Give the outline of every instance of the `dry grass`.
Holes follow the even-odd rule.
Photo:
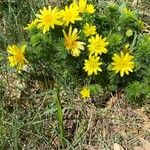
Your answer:
[[[129,106],[122,95],[118,94],[112,96],[110,100],[106,103],[104,108],[101,108],[100,105],[95,105],[100,103],[101,99],[97,98],[95,102],[91,104],[90,100],[86,102],[83,102],[76,93],[73,95],[68,95],[65,91],[61,91],[61,100],[63,108],[64,116],[65,137],[67,141],[67,147],[62,149],[71,150],[90,150],[88,149],[97,150],[109,150],[113,149],[113,144],[118,143],[123,146],[127,150],[132,150],[133,147],[140,144],[138,138],[140,137],[144,138],[149,141],[150,139],[150,121],[148,117],[149,114],[146,112],[144,107],[136,109]],[[4,137],[3,141],[3,147],[0,149],[10,149],[11,146],[15,148],[19,149],[19,147],[26,149],[52,149],[56,150],[61,148],[61,145],[59,139],[58,125],[55,114],[56,110],[54,103],[56,98],[55,90],[44,91],[40,90],[42,87],[38,82],[35,84],[27,84],[28,88],[25,86],[21,86],[15,76],[14,77],[4,74],[1,78],[1,80],[7,82],[8,86],[2,87],[7,89],[5,95],[3,92],[3,100],[1,104],[3,107],[1,108],[3,113],[1,120],[1,127],[3,130],[2,137]],[[21,87],[20,89],[17,87]]]

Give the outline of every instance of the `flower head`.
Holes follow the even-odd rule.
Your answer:
[[[106,42],[106,38],[102,38],[102,36],[99,36],[97,33],[95,37],[94,36],[89,39],[89,43],[90,43],[88,46],[88,48],[90,52],[90,54],[94,54],[96,57],[99,53],[99,55],[102,55],[102,53],[107,53],[108,51],[106,48],[106,46],[110,43]]]
[[[92,4],[88,4],[86,7],[85,12],[90,13],[88,14],[93,14],[95,11],[95,9],[93,5]]]
[[[100,66],[102,63],[103,62],[99,62],[99,59],[101,58],[93,56],[90,55],[88,60],[85,60],[84,67],[83,69],[89,74],[87,75],[92,75],[93,73],[97,75],[97,72],[100,71],[101,73],[102,69],[101,70]]]
[[[65,10],[62,10],[61,13],[62,18],[65,25],[68,26],[70,22],[71,23],[74,24],[76,20],[77,21],[82,20],[82,19],[79,15],[79,11],[77,7],[72,4],[68,7],[69,6],[65,6]]]
[[[111,69],[113,70],[117,73],[120,72],[120,76],[123,77],[124,74],[127,74],[128,76],[129,72],[133,72],[134,64],[135,63],[131,60],[135,57],[133,56],[128,53],[126,53],[126,54],[121,51],[121,52],[120,56],[116,54],[114,54],[113,58],[112,58],[114,62],[112,64],[113,68]]]
[[[8,60],[10,64],[11,67],[16,67],[18,71],[22,70],[25,64],[26,62],[27,64],[27,61],[24,56],[24,52],[25,52],[26,45],[24,45],[20,47],[19,47],[15,45],[11,45],[13,46],[8,46],[7,51],[10,55],[8,56]]]
[[[96,26],[88,24],[87,22],[84,27],[84,32],[86,36],[88,36],[96,34]]]
[[[80,11],[78,12],[82,12],[80,13],[84,12],[87,4],[87,0],[79,0],[77,4],[76,0],[74,0],[72,4],[73,4],[74,8],[75,7]]]
[[[38,22],[37,27],[39,28],[43,28],[43,33],[45,33],[50,30],[51,27],[53,30],[55,25],[60,25],[62,24],[60,20],[59,20],[61,17],[59,12],[57,8],[56,7],[53,9],[52,10],[50,5],[48,8],[48,10],[45,6],[42,11],[41,9],[40,12],[42,14],[37,14],[36,16],[38,17],[37,22]]]
[[[37,19],[33,20],[31,23],[27,24],[27,26],[23,29],[26,30],[31,30],[36,27],[37,23]]]
[[[84,47],[85,43],[80,41],[76,41],[78,40],[78,30],[77,28],[73,29],[72,30],[72,26],[69,27],[69,31],[68,35],[66,34],[64,30],[63,31],[65,39],[65,45],[68,50],[69,50],[72,55],[73,56],[77,57],[79,56],[81,51],[79,50],[84,50]]]
[[[94,6],[91,4],[87,4],[87,0],[79,0],[77,4],[76,0],[74,0],[73,3],[74,6],[78,9],[80,13],[87,12],[85,13],[93,14],[95,11]]]
[[[84,98],[90,98],[90,89],[87,87],[83,87],[81,91],[80,92],[80,93],[83,99]]]

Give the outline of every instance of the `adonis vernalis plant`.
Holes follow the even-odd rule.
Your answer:
[[[83,29],[84,34],[88,37],[89,36],[97,34],[96,33],[96,26],[86,23],[84,27],[84,31]]]
[[[73,5],[68,6],[70,7],[66,6],[65,5],[65,9],[60,12],[61,14],[64,25],[68,26],[70,22],[71,23],[74,24],[76,20],[77,21],[82,20],[82,18],[80,16],[79,12],[78,7],[77,7],[72,4]]]
[[[85,60],[84,66],[84,70],[87,72],[89,76],[93,74],[97,75],[98,71],[100,71],[101,73],[102,69],[101,70],[100,65],[103,63],[99,61],[100,57],[90,56],[92,55],[90,55],[88,60]]]
[[[83,99],[84,98],[90,98],[90,89],[87,87],[83,87],[81,91],[80,92],[80,93]]]
[[[106,42],[106,38],[102,39],[102,36],[99,36],[97,33],[95,37],[91,37],[89,40],[88,50],[89,49],[91,55],[94,54],[95,56],[100,55],[102,55],[102,53],[107,53],[108,51],[106,48],[106,46],[110,43]]]
[[[84,13],[85,12],[91,14],[93,14],[95,12],[95,8],[94,7],[92,4],[87,4],[87,0],[79,0],[77,4],[77,1],[75,0],[73,0],[73,6],[77,8],[78,9],[80,13]]]
[[[99,5],[95,2],[91,3],[87,0],[73,0],[58,7],[48,6],[43,6],[35,16],[34,20],[28,24],[24,29],[30,32],[29,37],[26,42],[26,58],[24,54],[25,47],[9,46],[8,51],[9,55],[8,59],[11,66],[22,70],[23,66],[30,64],[30,67],[33,67],[32,72],[34,69],[37,75],[41,75],[39,70],[43,71],[47,76],[47,80],[53,80],[66,88],[66,84],[69,89],[82,89],[80,92],[82,98],[89,98],[94,95],[89,87],[95,84],[96,87],[97,83],[107,94],[116,91],[122,87],[129,94],[133,86],[131,84],[136,85],[133,83],[140,80],[145,88],[148,83],[149,73],[148,69],[150,64],[149,60],[150,56],[150,41],[142,31],[144,27],[142,22],[137,13],[126,6],[126,4],[120,5],[113,3],[105,3],[105,5]],[[134,94],[128,98],[134,97]],[[38,77],[37,80],[42,78]]]
[[[11,67],[17,67],[15,68],[19,71],[22,70],[25,65],[27,62],[27,61],[24,55],[25,50],[26,46],[27,45],[24,45],[20,47],[19,47],[15,45],[10,46],[10,44],[7,49],[8,54],[9,52],[8,60],[10,64]]]
[[[50,5],[48,8],[44,7],[43,10],[40,10],[40,14],[35,15],[38,17],[37,22],[37,26],[38,28],[42,28],[43,29],[43,33],[45,33],[50,30],[51,27],[53,30],[55,25],[60,25],[62,24],[60,20],[59,20],[61,17],[59,12],[57,8],[55,7],[53,10]]]
[[[112,58],[114,62],[112,64],[113,68],[111,69],[113,70],[117,73],[120,72],[120,76],[122,77],[125,75],[123,74],[129,75],[129,72],[133,72],[134,65],[134,61],[132,59],[135,57],[133,56],[128,53],[124,54],[125,53],[121,52],[120,56],[116,54],[114,54],[113,58]]]
[[[84,47],[85,43],[80,41],[77,41],[79,37],[78,36],[78,30],[77,28],[73,29],[72,30],[72,26],[69,27],[69,32],[67,35],[64,30],[63,30],[65,41],[65,45],[68,51],[70,51],[71,55],[77,57],[79,56],[81,51],[79,50],[84,50]]]

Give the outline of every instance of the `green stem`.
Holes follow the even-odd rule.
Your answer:
[[[57,85],[57,96],[56,103],[57,113],[57,117],[59,125],[60,139],[61,142],[63,147],[66,145],[64,137],[65,137],[64,134],[63,118],[62,106],[61,105],[60,96],[59,92],[60,93],[59,87]]]

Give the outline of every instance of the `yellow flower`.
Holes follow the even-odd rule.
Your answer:
[[[88,4],[86,7],[85,12],[90,13],[88,14],[93,14],[95,11],[95,9],[93,5],[92,4]]]
[[[103,38],[103,40],[101,35],[100,37],[97,33],[95,37],[91,37],[89,40],[90,45],[89,43],[88,48],[90,52],[90,54],[95,54],[96,57],[99,53],[101,55],[103,53],[107,53],[108,51],[106,48],[106,46],[110,43],[106,42],[106,38]]]
[[[15,67],[19,70],[18,71],[22,70],[25,64],[26,62],[27,64],[27,61],[24,56],[24,52],[25,52],[26,45],[24,45],[20,47],[19,47],[15,45],[11,45],[13,46],[8,46],[7,51],[10,55],[9,57],[8,55],[8,60],[10,64],[11,67]]]
[[[34,20],[30,23],[26,25],[28,26],[23,29],[25,30],[31,30],[36,27],[37,23],[37,19]]]
[[[43,33],[45,33],[50,30],[50,28],[54,29],[54,26],[57,25],[62,25],[61,21],[59,20],[61,17],[59,12],[57,8],[56,7],[53,9],[52,10],[50,5],[48,8],[48,10],[45,6],[42,11],[41,9],[40,12],[42,14],[37,14],[36,16],[38,17],[37,22],[38,22],[37,26],[38,28],[42,28],[43,29]]]
[[[68,50],[69,50],[72,55],[73,56],[77,57],[79,56],[81,51],[79,50],[84,50],[84,47],[85,43],[80,41],[76,41],[78,40],[78,29],[76,28],[72,30],[72,26],[69,27],[69,31],[68,35],[66,34],[64,30],[63,29],[63,33],[65,38],[65,45]]]
[[[76,22],[74,21],[82,20],[82,19],[79,15],[79,11],[77,7],[72,4],[68,7],[69,6],[65,6],[65,10],[63,10],[60,12],[64,23],[67,27],[69,24],[70,23],[74,24]]]
[[[100,71],[101,73],[102,69],[101,70],[100,66],[102,63],[103,62],[99,62],[100,57],[90,56],[92,55],[90,55],[88,60],[85,60],[84,67],[83,69],[87,72],[89,76],[93,74],[93,73],[97,75],[97,72]]]
[[[116,54],[114,54],[113,58],[112,58],[114,62],[112,64],[113,68],[111,69],[115,71],[115,73],[116,73],[120,72],[120,76],[123,77],[124,74],[127,74],[128,76],[129,72],[133,72],[134,64],[135,63],[131,60],[135,57],[133,56],[128,53],[124,54],[125,53],[121,52],[120,56]]]
[[[74,5],[72,6],[76,6],[74,7],[78,8],[79,12],[81,13],[85,12],[91,14],[93,14],[95,11],[94,6],[91,4],[87,4],[87,0],[79,0],[77,4],[76,0],[74,0],[72,4]]]
[[[80,92],[80,93],[83,99],[84,98],[90,98],[90,89],[87,87],[83,87],[81,91]]]
[[[79,6],[79,11],[82,12],[85,10],[87,2],[87,0],[79,0],[79,4],[78,2]]]
[[[84,32],[86,36],[88,36],[96,34],[96,26],[88,24],[87,22],[84,27]]]

